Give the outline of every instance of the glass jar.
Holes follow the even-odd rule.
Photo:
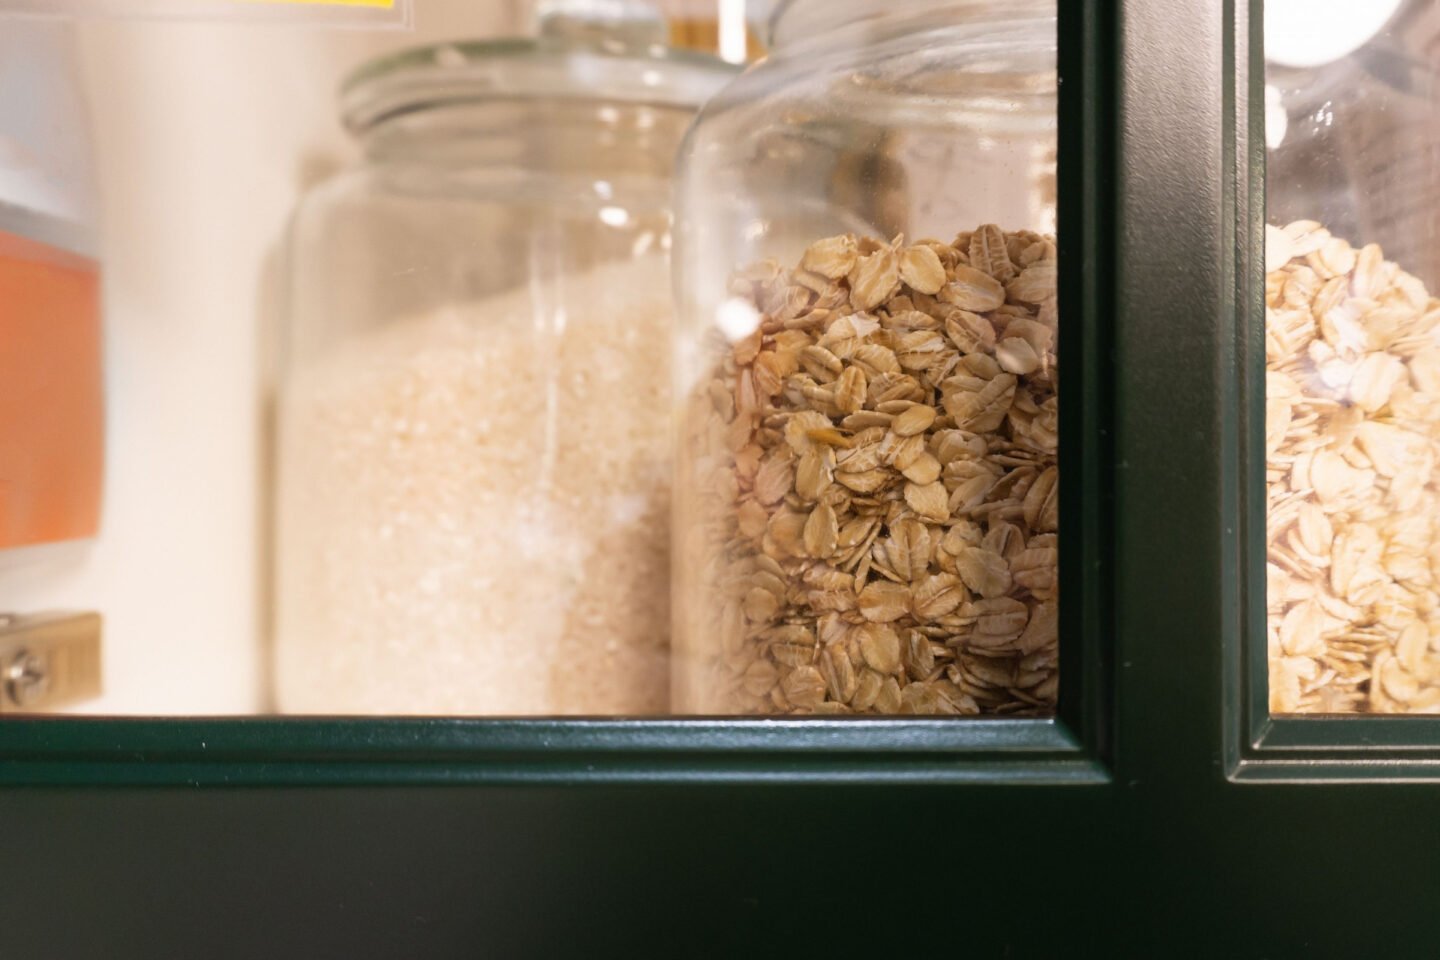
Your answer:
[[[703,109],[682,153],[678,192],[677,269],[681,333],[676,361],[683,427],[676,482],[676,710],[697,713],[1046,714],[1057,693],[1056,561],[1057,557],[1055,183],[1057,132],[1056,15],[1054,0],[788,0],[772,20],[771,53]]]
[[[364,148],[364,163],[310,193],[297,211],[291,236],[289,327],[279,404],[276,666],[277,705],[284,711],[341,713],[622,714],[662,712],[668,704],[668,532],[672,425],[669,359],[673,310],[669,274],[671,175],[676,148],[699,103],[734,73],[716,59],[666,50],[630,29],[612,36],[568,28],[536,39],[450,45],[408,52],[362,68],[343,89],[343,117]]]
[[[1267,68],[1266,388],[1267,582],[1270,706],[1277,713],[1440,713],[1440,487],[1433,476],[1440,457],[1440,240],[1440,0],[1380,0],[1362,5],[1326,0],[1268,0],[1265,29]]]

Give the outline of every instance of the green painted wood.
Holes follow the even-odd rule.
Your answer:
[[[1116,129],[1114,59],[1116,20],[1110,3],[1059,3],[1059,86],[1057,263],[1062,319],[1057,343],[1061,390],[1058,460],[1063,478],[1060,487],[1060,683],[1059,718],[1080,735],[1090,755],[1111,764],[1115,740],[1113,578],[1114,400],[1112,362],[1115,263],[1115,153]]]
[[[1263,583],[1256,576],[1258,379],[1261,170],[1258,5],[1241,0],[1095,0],[1062,5],[1062,290],[1068,316],[1082,317],[1063,334],[1063,693],[1057,721],[450,721],[392,720],[16,721],[0,727],[0,957],[759,957],[825,954],[883,956],[1431,957],[1440,938],[1440,784],[1431,782],[1440,733],[1431,719],[1269,719],[1263,707]]]
[[[260,718],[187,722],[152,720],[27,720],[0,728],[9,741],[8,762],[0,766],[0,784],[208,785],[586,782],[874,782],[911,783],[1008,781],[1057,784],[1104,782],[1106,773],[1062,722],[1051,720],[995,720],[961,724],[938,719],[821,721],[797,720],[350,720],[308,721]]]
[[[459,783],[740,782],[1012,783],[1091,786],[1107,781],[1113,738],[1113,625],[1111,614],[1112,337],[1113,267],[1113,11],[1101,4],[1066,7],[1061,69],[1071,80],[1062,87],[1061,154],[1085,160],[1062,164],[1061,285],[1078,321],[1065,324],[1060,345],[1067,398],[1061,407],[1061,460],[1075,477],[1062,486],[1062,687],[1055,720],[818,719],[801,721],[729,719],[687,720],[306,719],[275,718],[158,720],[76,718],[19,720],[0,725],[0,784],[202,785]]]
[[[767,957],[790,955],[917,957],[1405,958],[1433,956],[1434,834],[1414,830],[1433,819],[1433,795],[1414,788],[1319,790],[1231,785],[1229,803],[1156,805],[1161,791],[1145,784],[1053,792],[1043,788],[711,787],[280,789],[17,790],[0,794],[0,851],[8,867],[0,909],[6,958],[258,958]],[[1363,842],[1325,843],[1363,822]]]
[[[937,718],[816,720],[788,718],[762,719],[633,720],[611,719],[396,719],[313,720],[278,718],[176,720],[67,718],[18,720],[0,726],[5,756],[21,761],[38,759],[83,762],[180,759],[208,761],[366,759],[460,762],[474,756],[518,756],[562,749],[638,756],[738,752],[778,755],[838,752],[885,757],[917,749],[936,754],[1051,753],[1079,752],[1082,747],[1061,722],[1040,719],[990,720],[962,723]],[[147,749],[144,755],[125,755],[124,750]]]

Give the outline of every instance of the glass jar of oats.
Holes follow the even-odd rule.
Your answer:
[[[676,270],[682,326],[677,361],[682,427],[676,488],[675,707],[682,712],[733,714],[1048,714],[1057,695],[1057,435],[1055,169],[1057,139],[1056,12],[1054,0],[788,0],[774,13],[769,55],[703,109],[683,151],[679,174]]]
[[[1440,713],[1440,445],[1440,160],[1440,0],[1381,0],[1361,5],[1327,0],[1269,0],[1266,5],[1267,157],[1265,327],[1268,660],[1270,705],[1274,713]]]
[[[663,712],[668,704],[668,541],[672,433],[670,355],[672,304],[669,271],[671,176],[675,152],[698,104],[734,73],[717,59],[665,49],[661,22],[579,23],[571,10],[534,39],[451,45],[408,52],[364,67],[343,88],[343,118],[364,149],[364,162],[309,193],[293,220],[288,329],[279,397],[275,673],[278,708],[287,712],[414,714],[637,714]]]

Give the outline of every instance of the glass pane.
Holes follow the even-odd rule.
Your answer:
[[[1440,713],[1440,489],[1435,474],[1440,447],[1440,272],[1440,3],[1435,0],[1268,0],[1265,23],[1267,68],[1266,427],[1268,511],[1268,636],[1271,709],[1281,713]]]
[[[518,21],[529,3],[417,0],[418,31],[352,32],[290,22],[316,4],[272,3],[266,30],[214,19],[229,0],[60,2],[96,15],[90,23],[0,16],[0,711],[159,715],[283,713],[516,715],[663,714],[668,710],[672,289],[669,260],[675,154],[700,105],[740,71],[716,56],[668,47],[658,2],[564,2],[538,38]],[[704,27],[720,6],[689,3],[685,30],[744,57],[748,35],[745,4],[726,4],[725,29]],[[208,23],[106,17],[165,9]],[[55,8],[53,0],[17,0],[25,9]]]
[[[1,47],[0,183],[0,423],[0,602],[0,712],[63,709],[105,714],[644,715],[697,712],[1048,715],[1057,697],[1056,33],[1054,0],[555,0],[523,5],[416,0],[419,33],[350,34],[275,24],[259,57],[253,28],[137,21],[54,22],[7,22]],[[739,79],[738,63],[762,38],[774,53]],[[536,35],[511,39],[521,8],[532,9]],[[106,7],[177,7],[168,0],[117,0]]]
[[[1057,427],[1055,221],[1056,87],[1054,2],[790,0],[774,20],[769,58],[735,85],[699,120],[682,163],[678,244],[683,422],[677,479],[674,710],[710,714],[1047,714],[1056,698]]]

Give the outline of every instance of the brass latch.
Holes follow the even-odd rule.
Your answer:
[[[101,691],[101,617],[94,613],[54,613],[29,616],[0,614],[0,714],[40,712],[98,696]]]

